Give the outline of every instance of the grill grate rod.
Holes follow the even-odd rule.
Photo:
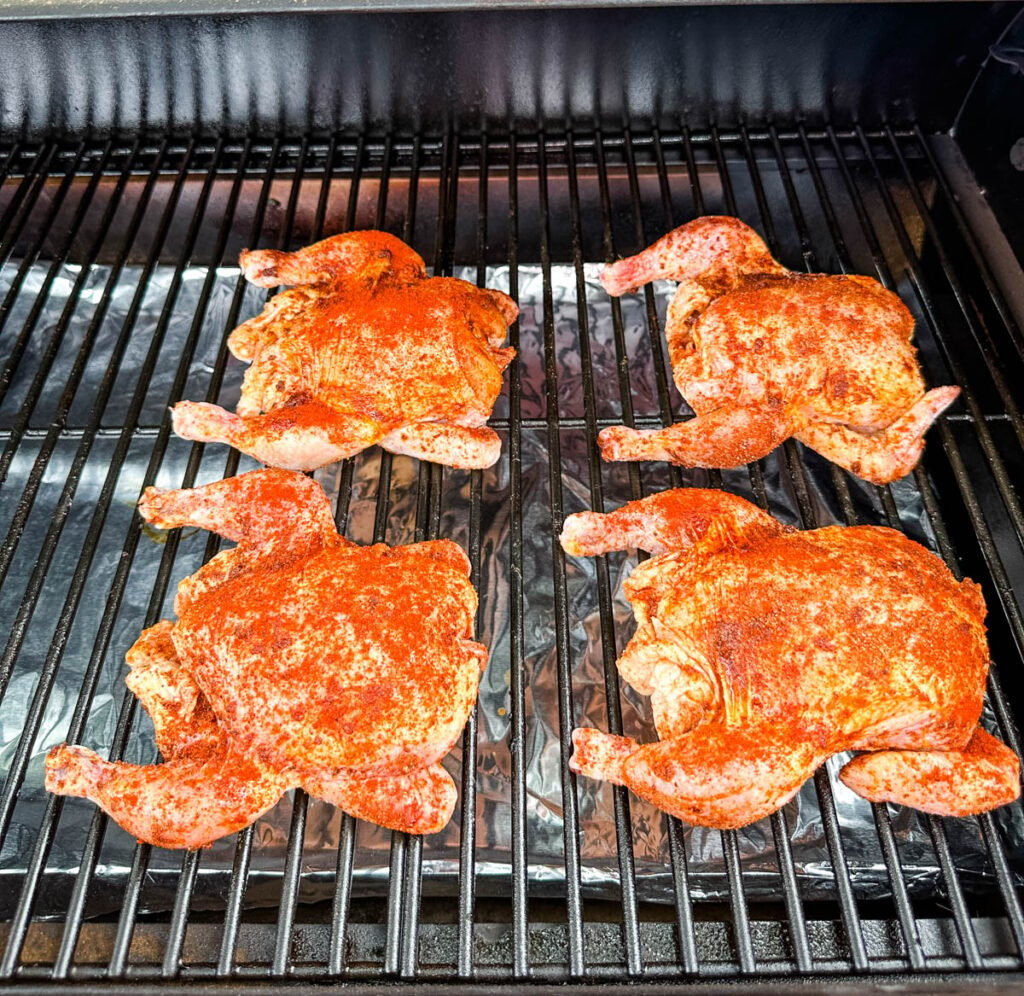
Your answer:
[[[929,166],[930,173],[934,176],[943,195],[943,199],[956,221],[960,238],[967,244],[975,266],[983,282],[987,296],[993,303],[1019,355],[1024,345],[1024,336],[1018,323],[1008,308],[1005,298],[996,281],[990,265],[979,247],[978,241],[967,222],[959,200],[952,190],[948,179],[936,160],[931,144],[924,135],[919,126],[915,126],[913,132],[917,147],[921,149]],[[901,137],[899,133],[887,127],[886,132],[891,142],[899,143]],[[953,266],[945,266],[946,271],[953,272]],[[901,166],[906,170],[905,156]],[[926,209],[926,215],[931,215],[930,211]]]
[[[512,837],[510,854],[512,866],[512,975],[520,980],[529,974],[527,889],[528,861],[526,842],[527,813],[525,735],[524,637],[525,597],[523,578],[523,533],[521,516],[512,514],[509,525],[510,659],[510,748],[512,777]],[[523,508],[521,407],[522,403],[521,369],[518,360],[509,365],[509,502],[513,511]],[[508,141],[508,220],[509,230],[508,255],[510,295],[519,300],[519,199],[518,195],[519,159],[518,136],[513,130]],[[518,317],[509,328],[509,342],[521,356],[520,323]]]
[[[345,965],[345,936],[350,912],[353,866],[355,851],[356,821],[348,814],[343,814],[340,832],[338,856],[336,867],[336,881],[331,914],[331,935],[328,964],[330,974],[341,974]],[[378,499],[374,526],[373,543],[385,542],[392,455],[382,450],[380,454],[380,469],[378,477]],[[386,212],[386,199],[388,194],[391,163],[391,140],[389,136],[386,145],[377,209],[376,228],[382,228]],[[323,237],[329,186],[326,178],[321,188],[315,227],[315,231]]]
[[[17,161],[21,155],[22,151],[22,144],[21,140],[16,140],[11,146],[4,157],[3,163],[0,167],[0,191],[11,177]],[[4,226],[0,224],[0,233],[4,231]],[[20,185],[16,184],[16,189]]]
[[[546,144],[540,136],[537,180],[541,221],[540,236],[540,261],[543,283],[544,382],[548,423],[547,443],[555,631],[555,657],[558,685],[558,709],[563,817],[563,828],[569,957],[569,973],[578,978],[584,971],[579,819],[575,777],[568,767],[572,750],[571,735],[574,721],[565,562],[558,538],[564,516],[563,509],[561,444],[558,420],[559,401],[551,276],[550,221]],[[625,905],[630,973],[640,972],[640,956],[634,908]],[[628,836],[628,827],[622,828]]]
[[[137,421],[160,350],[170,316],[171,298],[176,295],[187,257],[198,233],[198,220],[193,218],[182,261],[177,269],[165,308],[154,332],[125,421],[125,432],[112,457],[104,490],[96,507],[104,512],[110,505],[131,437],[130,428]],[[65,964],[69,964],[80,927],[89,885],[95,870],[107,818],[98,810],[91,825],[75,886],[61,952]],[[103,628],[89,664],[90,669],[99,667],[105,653],[125,590],[141,531],[137,523],[129,530],[108,596]],[[142,847],[135,852],[109,968],[113,975],[123,972],[131,939],[143,873],[148,859],[148,848]],[[148,278],[159,257],[159,252],[168,231],[186,175],[182,168],[162,218],[161,228],[121,330],[125,342],[136,321]],[[170,536],[165,547],[148,613],[149,624],[155,621],[165,592],[177,542],[177,536]],[[127,741],[135,709],[134,696],[123,697],[111,751],[111,758],[119,757]],[[152,483],[163,456],[168,434],[166,430],[156,440],[144,484]],[[178,391],[187,371],[193,343],[179,362],[176,387]],[[205,204],[215,171],[210,175],[200,196],[200,205]],[[117,365],[112,364],[110,372],[112,377]]]
[[[568,156],[572,255],[576,276],[577,310],[588,446],[588,474],[591,508],[604,510],[601,464],[596,443],[596,398],[581,237],[581,215],[575,150],[570,136],[567,146]],[[624,789],[613,788],[613,816],[616,832],[627,969],[633,975],[641,973],[643,968],[634,873],[632,828],[628,796]],[[615,663],[616,649],[611,584],[606,558],[596,559],[603,668],[607,693],[608,727],[610,733],[622,734],[622,721]]]
[[[636,922],[636,895],[633,861],[629,794],[624,787],[612,787],[613,811],[620,868],[624,927],[627,945],[627,967],[635,973],[642,968],[639,951],[634,949],[633,930],[640,931]],[[602,650],[609,732],[622,732],[621,689],[616,663],[616,645],[610,583],[605,558],[597,558],[602,588],[598,598],[607,598],[607,610],[602,616]],[[693,931],[693,912],[689,897],[685,848],[681,832],[673,838],[672,821],[667,815],[664,819],[674,846],[670,854],[676,897],[676,910],[679,947],[692,958],[692,966],[697,969],[696,946]],[[620,299],[611,298],[616,361],[619,372],[619,397],[625,425],[635,425],[625,332]],[[602,238],[606,264],[615,259],[609,172],[603,150],[604,142],[599,139],[596,149],[603,229]],[[597,448],[590,433],[591,489],[600,488],[601,472]],[[640,467],[631,462],[627,466],[632,499],[642,496]],[[636,196],[635,162],[631,143],[624,144],[631,195]],[[668,392],[659,389],[660,425],[672,422]],[[648,287],[645,291],[648,323],[652,323],[657,335],[657,313]],[[667,385],[660,345],[651,354],[662,371],[657,383]],[[639,239],[643,243],[642,219],[635,211],[633,219]],[[604,509],[603,499],[598,490],[594,495],[594,508]],[[673,484],[678,482],[678,472],[673,469]]]
[[[15,618],[0,663],[0,697],[5,691],[45,578],[45,574],[60,535],[63,519],[58,512],[55,529],[50,530]],[[6,579],[8,568],[20,541],[35,495],[58,438],[58,432],[52,426],[30,473],[28,482],[0,552],[0,585]],[[18,429],[26,424],[37,401],[57,347],[66,330],[73,307],[70,301],[64,309],[48,345],[40,357],[41,371],[34,380],[15,422],[10,439],[0,460],[0,483],[4,482],[18,445]],[[0,807],[0,838],[5,834],[13,804],[19,773],[27,759],[28,745],[24,733],[19,748],[19,755],[12,764]],[[48,291],[49,284],[77,233],[83,216],[91,201],[99,175],[95,173],[84,194],[58,258],[48,271],[46,289],[39,293],[42,299]],[[34,308],[20,339],[27,341],[29,331],[38,318],[38,310]],[[66,390],[60,402],[70,404],[70,393]],[[59,509],[66,513],[68,504],[62,504]],[[82,277],[75,284],[79,290],[83,281]]]
[[[398,974],[400,961],[401,922],[406,866],[405,856],[406,846],[406,837],[396,832],[391,834],[391,845],[387,907],[387,930],[384,955],[383,970],[390,974]],[[416,157],[414,167],[415,171],[410,181],[408,205],[403,232],[403,241],[411,245],[415,231],[420,175],[419,168],[420,158]],[[385,535],[390,494],[385,493],[378,498],[377,519],[382,536]],[[417,493],[417,520],[419,520],[420,496],[423,490],[423,481],[421,468]],[[390,474],[393,461],[389,458],[387,467]]]
[[[1024,541],[1024,516],[1004,464],[998,452],[973,391],[968,388],[967,379],[953,349],[948,345],[940,322],[934,318],[935,303],[922,274],[920,260],[914,251],[902,217],[892,200],[867,139],[861,131],[861,143],[871,164],[876,183],[891,218],[914,280],[915,288],[925,309],[932,329],[955,380],[962,385],[961,399],[972,416],[976,432],[1009,515],[1020,539]],[[1010,390],[998,368],[991,339],[980,323],[976,321],[940,241],[918,187],[908,168],[902,152],[893,139],[893,147],[904,174],[913,199],[942,264],[942,270],[974,341],[985,360],[988,372],[1012,425],[1019,444],[1024,447],[1024,425]]]
[[[0,402],[5,397],[14,371],[23,356],[57,275],[64,263],[74,243],[75,236],[91,203],[102,175],[99,169],[93,172],[76,208],[74,216],[58,250],[54,254],[32,307],[16,339],[9,349],[0,376]],[[12,307],[23,287],[26,275],[37,262],[50,231],[73,185],[83,154],[81,149],[74,170],[67,173],[51,200],[45,221],[32,247],[25,255],[0,308],[0,333],[4,329]],[[55,333],[47,347],[48,354],[60,343],[60,336]],[[52,356],[48,356],[42,362],[38,378],[45,378],[44,370]],[[100,162],[104,166],[109,159],[109,141]],[[72,306],[77,300],[78,294],[73,290],[67,305]],[[120,182],[122,187],[127,178],[122,170]],[[6,479],[6,467],[0,473],[0,480]],[[84,269],[78,280],[84,282]],[[27,401],[22,410],[29,406]]]
[[[673,817],[664,816],[664,824],[667,835],[675,896],[677,943],[684,971],[691,974],[698,972],[699,964],[694,927],[693,903],[690,892],[684,833],[682,822]],[[673,210],[663,146],[659,135],[656,131],[654,145],[665,220],[669,231],[676,226],[678,220]],[[684,151],[688,182],[695,215],[703,214],[703,194],[693,155],[693,149],[688,129],[683,128]],[[644,236],[642,229],[638,234]]]
[[[38,148],[35,156],[0,220],[0,267],[7,263],[17,244],[21,233],[36,204],[50,174],[50,165],[54,158],[56,147],[54,143],[43,143]],[[78,146],[73,162],[65,165],[65,178],[72,176],[81,158],[82,146]]]
[[[52,844],[63,803],[61,797],[51,796],[47,801],[39,833],[12,922],[5,952],[0,968],[0,977],[10,977],[14,972],[27,929],[33,900]],[[45,698],[49,690],[44,688],[55,673],[63,654],[66,639],[80,600],[102,523],[95,519],[86,539],[82,555],[72,575],[69,591],[60,614],[58,626],[42,668],[36,698]],[[115,280],[137,231],[158,175],[154,164],[131,220],[119,258],[112,270],[110,279]],[[76,390],[98,321],[95,315],[84,335],[75,370],[69,375],[66,393]],[[39,721],[32,708],[22,740],[30,745],[38,734]],[[77,707],[72,718],[69,738],[75,740],[84,725],[85,712]],[[113,206],[104,215],[101,225],[101,233],[89,252],[89,258],[93,258],[103,239],[113,211]],[[16,776],[13,764],[7,779],[13,785],[23,777],[23,767]],[[112,206],[119,203],[124,187],[119,185],[111,199]],[[78,475],[72,469],[65,489],[72,489]],[[86,687],[96,680],[97,672],[86,670]],[[102,300],[109,301],[109,293],[104,293]],[[96,312],[106,310],[101,302]],[[108,281],[107,292],[114,285]],[[66,317],[62,314],[58,327]]]
[[[730,884],[730,904],[733,912],[734,924],[733,930],[742,969],[749,974],[756,970],[756,963],[745,894],[743,887],[737,831],[723,831],[721,835],[728,879]],[[738,216],[739,211],[721,137],[717,127],[713,127],[711,133],[715,157],[727,213]],[[761,462],[756,460],[747,467],[757,504],[767,511],[768,507]],[[756,185],[756,177],[752,165],[748,164],[755,187],[760,213],[768,233],[770,247],[772,239],[769,217],[761,188]],[[782,882],[787,904],[796,908],[801,904],[798,892],[786,892],[787,879],[792,878],[795,886],[795,876],[785,875]],[[781,814],[775,814],[772,819],[773,838],[784,838],[786,833]],[[721,475],[717,470],[711,478],[714,487],[721,485]],[[782,852],[778,851],[781,875]],[[796,945],[803,946],[800,940]]]
[[[305,790],[297,789],[293,792],[293,809],[287,844],[275,938],[271,974],[281,977],[292,973],[292,946],[301,882],[302,856],[309,799]],[[348,519],[354,461],[351,457],[341,464],[335,519],[338,531],[344,535]],[[352,231],[359,186],[360,170],[365,148],[365,138],[359,136],[350,184],[343,231]],[[333,175],[325,171],[322,181],[316,221],[310,242],[318,242],[325,234],[326,212]]]
[[[251,825],[238,834],[224,916],[223,931],[217,963],[216,974],[221,977],[230,975],[234,961],[251,861],[254,829]],[[280,145],[275,142],[271,152],[271,159],[258,199],[248,242],[253,247],[260,245],[259,235],[263,228],[273,178],[279,169]],[[302,166],[306,157],[300,155],[300,166],[295,175],[283,225],[279,233],[277,248],[284,249],[293,227],[298,190],[303,173]],[[220,348],[206,396],[208,402],[216,402],[227,366],[228,352],[225,339]],[[239,276],[224,329],[230,332],[238,323],[246,281]],[[223,476],[229,477],[237,473],[240,458],[237,451],[230,449]],[[211,533],[208,538],[204,562],[212,558],[222,545],[219,538]],[[199,443],[190,451],[190,461],[197,459],[205,447]],[[307,145],[303,138],[301,148],[305,152]],[[267,299],[274,291],[268,291]]]
[[[949,427],[940,418],[939,425],[945,450],[987,564],[1000,595],[1000,601],[1020,652],[1024,653],[1024,621],[1012,593],[1012,587],[978,501],[958,443]],[[943,347],[944,355],[948,354],[948,347],[938,329],[929,295],[900,215],[887,190],[869,145],[861,143],[871,166],[873,175],[907,261],[914,289],[924,309],[931,334]],[[892,273],[887,264],[865,213],[865,231],[873,241],[873,255],[882,282],[891,289],[895,286]],[[995,454],[990,457],[990,466],[1004,504],[1015,500],[1005,491],[1009,486],[1001,459]],[[849,174],[849,169],[844,158],[841,163],[855,202],[863,213],[863,207]]]
[[[126,540],[86,670],[82,688],[68,734],[70,740],[79,739],[84,728],[126,584],[138,534],[132,530]],[[167,235],[186,177],[183,167],[175,180],[135,293],[124,321],[90,416],[98,422],[114,384],[120,361],[135,323],[145,289]],[[84,914],[89,885],[97,863],[105,822],[105,816],[97,810],[91,823],[83,848],[83,853],[70,901],[64,931],[53,969],[54,978],[66,978],[69,974]],[[128,252],[136,237],[157,176],[159,165],[158,159],[130,224],[123,246],[113,269],[119,273],[125,264]],[[97,512],[83,548],[91,557],[97,546],[104,516],[113,498],[117,475],[113,468],[106,480],[97,505]],[[114,454],[113,466],[118,470],[127,452],[130,425],[125,425]],[[110,299],[105,292],[92,321],[97,324]],[[55,808],[54,821],[59,816],[60,808]]]
[[[401,934],[400,971],[403,977],[416,976],[419,936],[419,917],[422,894],[422,865],[423,837],[416,835],[405,835],[405,888],[399,899]],[[449,277],[453,271],[455,214],[457,203],[457,141],[449,131],[442,142],[442,171],[439,189],[435,233],[434,273]],[[420,462],[418,482],[415,541],[437,539],[440,532],[440,522],[443,469],[439,464]]]
[[[29,759],[73,617],[64,613],[60,618],[49,652],[40,673],[21,735],[10,763],[0,802],[0,839],[6,834]],[[0,696],[4,692],[21,648],[58,541],[74,489],[67,485],[58,506],[53,524],[42,547],[17,613],[0,664]],[[20,537],[34,493],[31,482],[23,498],[24,516],[16,515],[4,546],[12,555]],[[57,440],[57,433],[52,429],[33,467],[29,480],[38,486]],[[70,229],[68,243],[74,238],[95,189],[95,183],[90,181]],[[114,207],[120,198],[127,175],[122,172],[122,179],[105,214],[104,221],[108,223]],[[65,307],[54,333],[53,341],[63,336],[72,307]],[[36,401],[31,392],[22,412]],[[13,453],[16,443],[9,443],[9,452]],[[97,241],[89,252],[93,255],[98,245]],[[65,391],[64,398],[70,403],[69,393]],[[0,577],[6,573],[7,559]],[[52,352],[47,349],[48,358],[52,360]],[[92,181],[98,181],[98,174],[94,174]]]

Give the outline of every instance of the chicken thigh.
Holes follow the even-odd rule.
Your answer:
[[[637,618],[637,630],[616,665],[625,680],[650,699],[660,742],[645,744],[588,728],[574,731],[573,771],[626,786],[643,799],[691,824],[720,828],[742,827],[781,808],[829,755],[845,750],[866,751],[841,768],[840,779],[868,800],[894,802],[942,815],[968,815],[1013,802],[1020,790],[1018,757],[979,725],[988,666],[982,593],[972,581],[957,582],[939,558],[894,530],[877,527],[830,527],[802,532],[793,531],[742,499],[720,492],[680,488],[631,503],[610,514],[581,513],[567,517],[560,542],[568,553],[582,557],[635,546],[657,554],[636,568],[624,586]]]
[[[250,362],[235,415],[210,403],[182,401],[173,408],[173,430],[186,439],[227,443],[269,465],[307,472],[377,444],[393,452],[462,468],[482,468],[494,465],[500,453],[500,438],[485,425],[502,385],[502,372],[516,352],[501,345],[519,309],[509,296],[453,278],[427,277],[423,260],[400,240],[384,232],[362,231],[332,237],[294,253],[263,250],[242,252],[239,263],[247,280],[261,287],[292,286],[269,301],[262,313],[233,330],[227,342],[234,357]]]
[[[600,277],[609,294],[620,296],[658,278],[680,281],[667,315],[665,332],[675,383],[697,417],[660,430],[638,431],[621,425],[604,429],[598,441],[607,460],[664,460],[685,466],[731,467],[759,459],[792,436],[858,476],[881,485],[911,472],[921,456],[924,432],[959,393],[958,387],[942,387],[926,392],[913,345],[914,319],[899,298],[870,277],[793,273],[774,261],[758,234],[734,217],[701,217],[674,230],[641,253],[606,267]]]
[[[60,745],[46,759],[46,787],[53,793],[90,797],[136,838],[165,848],[197,848],[252,823],[288,790],[300,786],[359,818],[408,833],[434,833],[447,823],[455,806],[456,787],[440,762],[461,733],[475,701],[486,649],[471,638],[477,599],[468,579],[469,561],[458,545],[444,539],[395,548],[357,546],[337,534],[327,497],[316,483],[298,473],[265,469],[190,490],[147,491],[139,506],[144,519],[158,527],[197,526],[238,541],[180,584],[175,602],[178,622],[164,621],[145,631],[128,654],[128,684],[152,718],[163,763],[142,766],[104,760],[85,747]]]

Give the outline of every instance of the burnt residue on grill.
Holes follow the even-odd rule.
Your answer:
[[[964,216],[941,138],[913,130],[770,129],[241,140],[22,142],[0,147],[0,443],[1,605],[11,625],[0,663],[3,783],[0,804],[0,870],[12,896],[10,921],[0,928],[0,979],[267,979],[277,978],[548,980],[1018,971],[1024,967],[1024,919],[1016,882],[1022,839],[1018,809],[959,822],[868,806],[854,834],[829,770],[821,769],[800,800],[819,822],[822,888],[812,885],[786,810],[759,825],[760,851],[740,832],[696,834],[615,789],[579,783],[568,771],[571,729],[588,708],[613,733],[643,722],[644,703],[620,687],[613,662],[631,627],[620,589],[627,557],[568,562],[555,542],[565,513],[613,505],[671,485],[697,483],[742,492],[799,526],[876,521],[906,530],[984,586],[993,659],[988,720],[1014,748],[1024,700],[1024,519],[1013,482],[1024,470],[1024,425],[1011,387],[1024,381],[1024,339],[990,266],[988,237]],[[382,834],[376,898],[365,897],[364,827],[335,816],[328,860],[311,871],[307,842],[321,832],[324,811],[298,791],[269,827],[250,828],[231,841],[215,897],[207,889],[203,853],[166,857],[134,847],[112,913],[90,920],[113,830],[100,812],[27,792],[40,757],[57,732],[79,743],[100,710],[110,753],[143,760],[135,698],[123,692],[123,653],[142,627],[168,615],[177,579],[219,550],[219,540],[172,533],[159,545],[146,536],[132,506],[144,485],[204,482],[249,466],[225,448],[188,445],[171,436],[165,406],[185,396],[229,403],[240,372],[223,347],[224,332],[258,309],[263,295],[229,272],[243,246],[293,247],[354,227],[383,227],[414,245],[437,272],[506,285],[530,310],[509,332],[519,353],[492,422],[505,443],[498,470],[465,474],[380,453],[317,474],[336,501],[338,528],[363,541],[418,541],[458,530],[482,596],[478,625],[495,644],[490,696],[472,716],[461,745],[460,808],[443,878],[433,840]],[[601,463],[594,439],[605,424],[666,425],[688,411],[673,386],[661,339],[665,288],[610,302],[594,282],[594,265],[634,252],[690,216],[735,213],[759,229],[777,258],[796,270],[869,273],[900,294],[918,319],[918,342],[928,383],[959,383],[962,399],[931,431],[924,463],[908,481],[878,489],[860,483],[792,442],[750,468],[724,473]],[[643,839],[655,821],[665,848],[659,905],[650,903]],[[547,887],[529,841],[542,828],[561,857]],[[535,708],[549,717],[547,783],[537,787]],[[502,785],[504,848],[496,860],[488,795]],[[38,920],[59,877],[72,881],[57,923]],[[598,811],[609,846],[596,875],[587,844]],[[931,854],[927,888],[908,856],[908,839]],[[67,703],[60,674],[73,663],[82,679]],[[267,847],[278,857],[275,875],[263,877],[259,857]],[[867,837],[879,860],[870,879],[860,850]],[[702,863],[713,849],[720,872],[711,890]],[[168,897],[162,913],[149,913],[154,893]],[[583,685],[582,654],[599,679]],[[539,674],[551,696],[538,706]]]

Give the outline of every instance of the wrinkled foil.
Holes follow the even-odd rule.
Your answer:
[[[560,661],[555,587],[558,521],[552,521],[553,502],[566,514],[591,508],[596,493],[606,509],[673,485],[720,486],[749,498],[755,495],[749,470],[671,472],[663,465],[594,464],[586,418],[621,419],[621,377],[626,377],[636,417],[659,418],[659,387],[644,295],[621,300],[621,331],[629,369],[618,364],[614,308],[588,264],[581,307],[573,267],[552,266],[548,323],[558,388],[548,393],[545,377],[545,275],[536,265],[518,268],[520,424],[511,428],[508,382],[494,412],[504,446],[500,463],[480,476],[479,639],[492,650],[479,695],[474,836],[477,895],[510,895],[512,865],[512,667],[522,668],[528,877],[531,895],[561,896],[566,886],[558,668],[571,675],[572,724],[609,728],[596,560],[564,558],[566,658]],[[166,417],[178,363],[189,366],[182,397],[205,399],[224,339],[239,275],[230,266],[218,270],[204,308],[199,307],[208,270],[158,268],[152,273],[106,408],[0,708],[0,776],[8,775],[81,551],[108,473],[116,476],[113,498],[45,707],[43,721],[0,854],[0,917],[12,914],[37,843],[44,809],[43,759],[48,748],[64,740],[76,707],[85,707],[83,681],[104,617],[113,623],[79,741],[105,754],[110,748],[124,697],[124,654],[146,623],[167,535],[144,529],[135,548],[123,599],[111,606],[110,587],[128,536],[141,527],[133,512]],[[86,331],[101,301],[107,305],[66,425],[85,425],[141,275],[128,266],[110,288],[110,269],[96,266],[86,274],[44,387],[8,475],[0,516],[5,531],[28,481]],[[791,442],[759,463],[769,508],[783,522],[809,527],[845,521],[829,463]],[[612,787],[582,777],[574,782],[584,895],[612,900],[622,895]],[[826,767],[854,894],[870,900],[892,895],[874,810],[834,777],[845,758],[837,755]],[[46,464],[26,530],[0,596],[4,619],[16,613],[69,471],[82,447],[81,433],[62,434]],[[836,898],[835,878],[813,779],[781,811],[801,894],[806,900]],[[35,915],[58,916],[66,910],[96,809],[85,800],[65,800],[36,894]],[[675,898],[666,817],[638,798],[629,797],[629,836],[639,899],[669,903]],[[293,814],[293,793],[256,823],[244,900],[250,906],[277,905]],[[334,896],[342,816],[334,807],[312,798],[305,812],[300,900],[313,902]],[[350,501],[338,512],[350,539],[371,543],[379,500],[381,453],[375,447],[354,459],[350,492],[340,466],[326,468],[315,475],[336,504],[343,486]],[[0,413],[0,425],[16,424],[38,364],[62,324],[61,314],[81,270],[65,265],[56,275]],[[928,817],[892,806],[889,817],[906,884],[914,896],[941,897],[945,891]],[[137,851],[128,834],[109,823],[88,890],[88,914],[118,909]],[[770,900],[782,895],[778,859],[770,820],[737,831],[745,896]],[[697,900],[729,896],[721,832],[682,827],[689,892]],[[941,820],[961,882],[970,891],[994,890],[993,871],[977,819]],[[390,473],[386,542],[414,542],[422,481],[416,461],[395,456]],[[449,827],[422,843],[424,894],[455,894],[460,877],[461,802]],[[391,832],[357,822],[352,877],[353,896],[381,894],[388,888]],[[237,843],[229,837],[201,852],[194,884],[193,908],[223,909]],[[471,474],[444,468],[437,533],[470,549]],[[140,911],[169,910],[181,875],[183,854],[154,848],[144,855]],[[608,556],[616,656],[633,632],[633,616],[621,588],[638,558],[626,552]],[[890,488],[902,529],[913,539],[937,549],[920,495],[910,478]],[[183,530],[158,617],[169,617],[176,583],[199,567],[207,553],[208,534]],[[620,697],[624,733],[646,741],[655,738],[649,702],[623,684]],[[156,467],[156,484],[181,487],[193,446],[172,437]],[[846,476],[859,523],[889,524],[876,489]],[[145,764],[157,757],[149,718],[137,711],[124,759]],[[32,267],[14,303],[7,327],[21,329],[44,282],[45,269]],[[996,814],[1015,868],[1024,854],[1024,819],[1017,805]],[[135,391],[143,401],[124,466],[110,471],[117,443]],[[194,484],[219,479],[230,465],[227,447],[206,446]],[[510,658],[514,574],[522,579],[521,663]],[[510,505],[510,449],[513,432],[519,434],[521,520]],[[245,366],[230,360],[216,399],[233,408]],[[139,379],[163,313],[166,325],[149,382]],[[801,468],[813,521],[801,520],[792,467]],[[548,397],[558,405],[558,463],[553,474]],[[245,287],[239,322],[260,309],[264,292]],[[461,741],[444,761],[459,785],[464,758]],[[493,267],[486,274],[487,285],[509,291],[508,268]],[[662,321],[673,286],[656,284],[652,299]],[[585,380],[580,340],[586,334],[594,378]],[[669,383],[674,416],[688,410]],[[201,322],[191,357],[185,351],[198,314]],[[522,535],[521,564],[511,556],[515,534]],[[0,275],[0,294],[10,288],[14,271]],[[476,270],[456,273],[473,281]]]

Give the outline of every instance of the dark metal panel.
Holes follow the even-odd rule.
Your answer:
[[[227,134],[354,130],[437,133],[449,124],[463,130],[516,127],[678,127],[681,121],[693,125],[830,120],[838,124],[918,121],[927,131],[949,127],[984,54],[1017,9],[1014,3],[956,3],[721,6],[493,9],[436,12],[286,13],[258,15],[6,20],[0,25],[0,132],[32,135],[125,132],[193,133],[200,129]]]

